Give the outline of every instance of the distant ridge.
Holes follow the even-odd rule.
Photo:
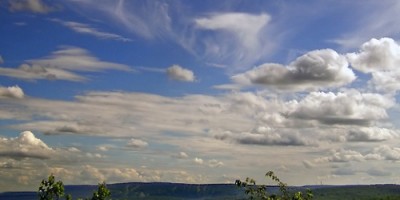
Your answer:
[[[132,199],[167,200],[195,199],[198,200],[242,200],[247,198],[244,192],[233,184],[193,184],[162,182],[129,182],[127,183],[116,183],[107,185],[111,192],[113,200]],[[293,187],[289,187],[289,190],[304,190],[308,188],[312,190],[314,195],[314,200],[325,199],[323,200],[338,199],[344,200],[356,199],[360,200],[367,199],[400,199],[400,185],[390,184],[378,184],[374,185],[310,185]],[[97,185],[69,185],[65,187],[66,194],[71,194],[74,198],[82,198],[91,196],[93,191],[97,188]],[[37,200],[37,192],[5,192],[0,194],[0,200]],[[267,191],[273,193],[278,192],[279,188],[275,186],[270,186]]]

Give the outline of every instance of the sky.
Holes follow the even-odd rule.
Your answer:
[[[265,1],[259,0],[165,0],[144,1],[140,0],[0,0],[0,178],[0,191],[36,190],[41,180],[52,173],[66,184],[87,184],[129,182],[232,183],[237,179],[254,178],[260,183],[272,183],[263,177],[269,169],[290,185],[329,184],[400,184],[400,172],[398,168],[400,160],[400,108],[399,104],[400,72],[400,0],[363,1],[327,0],[294,1],[290,0]]]

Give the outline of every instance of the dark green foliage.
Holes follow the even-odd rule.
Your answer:
[[[107,184],[107,188],[111,191],[111,200],[130,200],[134,199],[153,200],[180,200],[184,199],[203,200],[243,200],[249,198],[244,192],[244,188],[238,189],[236,185],[232,184],[188,184],[166,183],[132,183]],[[302,191],[304,195],[307,188],[311,188],[314,196],[312,200],[350,200],[354,199],[359,200],[400,200],[400,185],[387,184],[385,185],[313,185],[296,187],[292,186],[288,186],[289,193],[294,193],[294,191]],[[78,198],[85,199],[85,197],[92,197],[93,191],[97,190],[98,185],[70,185],[65,187],[65,193],[72,194],[74,200]],[[0,192],[0,200],[27,200],[38,199],[38,193],[37,192]],[[267,186],[268,194],[279,194],[279,186]]]
[[[280,194],[281,195],[275,194],[268,194],[267,191],[267,186],[263,185],[257,185],[255,180],[250,178],[245,178],[247,179],[243,182],[239,180],[236,180],[235,183],[238,187],[246,189],[244,190],[246,195],[247,194],[251,200],[310,200],[314,197],[313,196],[312,192],[309,190],[307,190],[305,195],[302,191],[295,192],[294,194],[289,193],[287,184],[283,183],[272,171],[270,171],[265,174],[265,176],[270,178],[275,182],[276,182],[279,188]]]
[[[58,200],[62,197],[64,197],[64,186],[62,182],[62,181],[55,182],[55,178],[53,174],[51,174],[48,178],[48,180],[43,179],[39,188],[38,191],[39,200]],[[70,195],[66,195],[66,200],[70,200],[72,199]]]
[[[111,194],[110,190],[107,189],[105,182],[102,183],[98,185],[98,190],[94,192],[92,198],[89,200],[104,200],[111,196]]]
[[[120,183],[110,185],[109,188],[112,193],[112,199],[125,200],[135,199],[154,200],[173,200],[192,199],[215,200],[243,200],[245,196],[232,184],[192,184],[170,183]]]
[[[72,200],[72,196],[68,194],[69,195],[64,194],[64,186],[62,182],[62,181],[55,182],[55,178],[53,174],[51,174],[48,178],[48,180],[43,179],[39,188],[38,192],[39,200],[58,200],[63,197],[65,196],[65,200]],[[110,198],[111,194],[110,190],[106,187],[106,183],[104,182],[100,184],[98,184],[98,186],[97,191],[94,192],[92,197],[91,198],[87,198],[84,200],[106,200],[109,196]]]
[[[313,189],[314,195],[314,200],[334,200],[338,199],[345,200],[350,200],[354,199],[361,200],[385,200],[385,199],[389,200],[400,199],[400,185],[392,185],[388,184],[386,185],[358,185],[336,186],[327,186],[317,189]]]

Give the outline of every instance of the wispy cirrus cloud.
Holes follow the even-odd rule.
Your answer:
[[[357,2],[350,3],[348,6],[357,7],[354,14],[356,16],[361,16],[354,19],[363,19],[361,20],[354,20],[352,26],[356,28],[349,29],[349,31],[341,34],[343,35],[333,39],[333,42],[340,45],[343,49],[353,49],[358,47],[364,42],[371,38],[378,37],[392,37],[398,39],[400,39],[398,36],[400,29],[397,25],[400,21],[397,16],[400,11],[400,2],[395,0],[387,0],[383,1],[365,1],[361,3]]]
[[[9,10],[14,12],[17,11],[26,11],[41,14],[46,14],[55,10],[56,10],[56,7],[55,7],[48,5],[41,0],[9,0]]]
[[[87,81],[86,77],[79,75],[79,72],[85,71],[88,72],[97,72],[107,70],[115,70],[132,71],[129,66],[126,65],[102,61],[92,55],[86,50],[81,48],[68,46],[62,46],[59,50],[55,51],[49,56],[43,58],[28,60],[17,68],[12,68],[0,67],[0,75],[7,76],[20,79],[31,80],[45,79],[54,80],[83,81]]]
[[[78,10],[88,11],[87,14],[112,22],[142,38],[149,40],[159,40],[163,41],[167,40],[179,45],[193,55],[204,61],[207,65],[229,67],[228,70],[234,70],[246,68],[268,55],[274,49],[278,39],[270,40],[271,30],[267,28],[272,18],[267,12],[262,12],[258,14],[242,12],[228,11],[224,12],[218,11],[213,11],[201,12],[193,10],[193,12],[182,12],[183,5],[178,1],[169,2],[157,1],[146,2],[136,1],[126,1],[122,0],[116,1],[90,1],[74,1],[68,2],[75,5]]]
[[[147,2],[139,1],[126,1],[122,0],[114,1],[106,1],[102,0],[98,1],[92,0],[86,1],[75,1],[67,2],[77,6],[76,9],[82,9],[89,14],[111,21],[124,28],[146,39],[162,38],[169,37],[172,31],[171,28],[171,18],[169,15],[169,6],[166,2],[156,1]]]
[[[205,17],[199,17],[194,20],[196,29],[201,32],[206,32],[198,34],[204,34],[202,41],[198,43],[203,46],[204,54],[206,58],[211,60],[210,62],[218,64],[228,64],[243,68],[250,64],[252,64],[264,56],[270,46],[271,43],[265,43],[265,37],[266,33],[265,29],[272,17],[266,13],[257,14],[253,14],[234,12],[228,12],[226,13],[215,13]]]
[[[101,31],[87,24],[77,22],[69,21],[65,21],[58,19],[51,19],[51,21],[56,22],[64,26],[69,28],[74,31],[78,33],[94,36],[100,39],[106,39],[119,41],[126,42],[130,42],[133,40],[117,34]]]

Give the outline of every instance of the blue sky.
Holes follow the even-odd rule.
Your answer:
[[[40,180],[53,173],[67,184],[95,184],[99,182],[158,181],[194,183],[229,183],[250,176],[262,183],[265,171],[273,170],[283,180],[293,185],[330,184],[400,183],[397,167],[400,160],[398,91],[400,86],[399,2],[394,0],[370,1],[239,1],[145,1],[71,0],[52,1],[38,0],[0,0],[0,177],[0,191],[35,190]]]

